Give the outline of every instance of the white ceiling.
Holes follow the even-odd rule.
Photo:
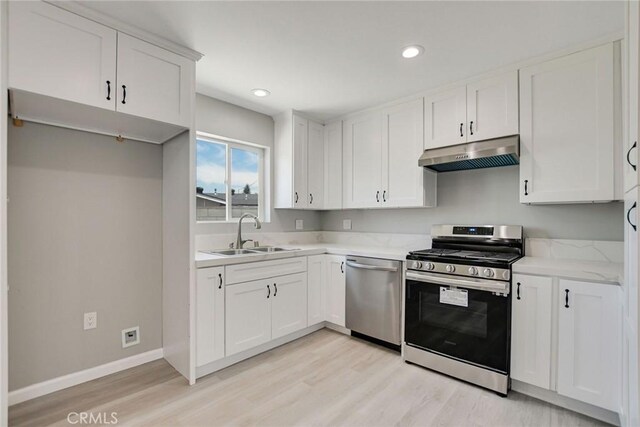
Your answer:
[[[311,2],[217,2],[163,1],[120,2],[86,1],[86,6],[204,53],[204,57],[197,65],[197,91],[262,113],[273,114],[291,108],[325,119],[378,104],[491,70],[497,67],[601,37],[623,29],[624,2],[548,2],[544,1],[472,2]],[[426,54],[411,60],[402,59],[400,49],[411,44],[424,45]],[[250,93],[251,88],[266,88],[273,94],[260,100]]]

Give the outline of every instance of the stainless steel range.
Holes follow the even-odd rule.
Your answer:
[[[506,396],[509,387],[510,331],[511,305],[511,265],[524,254],[523,230],[521,226],[504,226],[493,225],[471,226],[438,225],[432,227],[432,249],[411,252],[407,257],[405,300],[405,328],[403,350],[405,360],[484,387]]]

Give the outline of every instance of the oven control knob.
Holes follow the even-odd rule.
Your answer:
[[[494,275],[494,271],[491,269],[488,268],[483,271],[483,275],[486,277],[493,277]]]
[[[455,270],[455,266],[451,265],[446,265],[446,271],[450,273],[453,273]]]
[[[428,270],[432,270],[436,267],[435,266],[433,263],[429,262],[426,265],[426,269]]]
[[[478,271],[476,267],[471,267],[468,269],[468,273],[471,275],[478,275]]]
[[[503,271],[502,276],[504,280],[509,280],[510,276],[510,274],[508,270],[504,270],[506,271]]]
[[[422,269],[423,265],[424,264],[420,261],[414,261],[414,268],[417,269]]]

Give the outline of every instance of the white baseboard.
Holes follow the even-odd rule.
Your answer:
[[[48,380],[9,392],[8,397],[8,402],[9,406],[13,405],[89,381],[156,360],[163,358],[163,348],[153,350],[91,368]]]
[[[601,408],[557,394],[558,393],[512,379],[511,382],[511,390],[518,392],[572,411],[580,413],[615,426],[621,426],[621,421],[618,413]]]

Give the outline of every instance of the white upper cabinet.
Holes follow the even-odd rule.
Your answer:
[[[518,99],[518,75],[517,70],[494,77],[481,80],[467,85],[466,89],[467,103],[467,142],[483,140],[504,136],[518,134],[519,128]]]
[[[511,341],[511,378],[546,389],[550,389],[551,371],[552,313],[553,279],[549,277],[518,275],[513,275],[512,314]]]
[[[467,108],[466,87],[463,86],[425,97],[425,131],[424,148],[429,149],[460,144],[466,142],[467,125]]]
[[[193,61],[141,40],[119,33],[118,38],[117,85],[117,102],[116,107],[118,111],[163,122],[182,125],[187,127],[191,125],[191,95],[194,91],[193,82],[195,65]]]
[[[614,200],[614,48],[612,44],[605,45],[525,68],[520,70],[520,139],[521,143],[520,172],[520,202],[526,203],[582,202]]]
[[[425,131],[424,148],[429,149],[517,134],[519,129],[518,112],[518,71],[513,71],[473,82],[463,86],[429,95],[425,99]]]
[[[224,357],[225,353],[224,345],[225,337],[225,300],[224,267],[213,267],[197,269],[196,296],[196,366],[202,366]]]
[[[640,105],[639,100],[640,84],[639,86],[640,74],[640,3],[636,1],[627,1],[628,13],[626,27],[626,71],[625,81],[627,86],[625,102],[627,106],[627,133],[624,140],[624,188],[625,192],[629,191],[639,184],[638,157],[638,146],[640,129],[639,124]]]
[[[435,205],[435,173],[418,166],[417,161],[423,151],[424,130],[423,121],[423,98],[386,108],[382,112],[382,207],[410,207],[414,206]],[[425,180],[430,184],[425,187]]]
[[[342,168],[343,132],[342,121],[337,121],[325,125],[325,133],[324,180],[324,209],[342,209]]]
[[[308,125],[308,138],[307,161],[307,193],[308,207],[313,209],[316,208],[325,208],[324,199],[325,168],[324,164],[325,158],[325,143],[324,126],[309,120]]]
[[[38,1],[9,2],[9,42],[8,46],[9,88],[22,90],[102,108],[115,110],[116,90],[116,57],[117,31],[49,4]]]
[[[619,286],[572,281],[560,279],[558,301],[559,299],[558,371],[557,390],[560,394],[613,411],[619,411],[621,352],[621,316],[619,292]]]
[[[380,208],[436,206],[436,174],[418,166],[417,161],[423,151],[424,131],[423,99],[419,98],[379,110],[362,114],[344,121],[343,190],[343,208]]]
[[[380,110],[361,114],[344,121],[343,134],[343,208],[361,208],[381,206],[382,200],[382,122]]]
[[[323,209],[325,194],[325,160],[326,156],[325,143],[326,142],[324,125],[307,119],[292,111],[288,111],[274,118],[275,124],[275,208],[312,209]]]

